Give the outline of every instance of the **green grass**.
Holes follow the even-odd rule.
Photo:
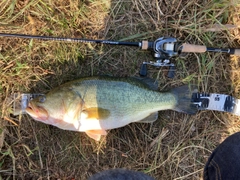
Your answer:
[[[186,115],[171,111],[163,111],[159,113],[159,120],[151,124],[131,124],[125,127],[111,130],[108,135],[99,142],[92,141],[83,133],[66,131],[34,121],[29,115],[13,116],[10,96],[15,92],[36,92],[45,93],[63,83],[80,77],[96,75],[131,76],[138,75],[140,65],[144,61],[154,61],[152,54],[134,47],[130,47],[34,40],[0,37],[0,90],[1,118],[0,125],[1,129],[0,144],[0,178],[5,179],[74,179],[85,179],[96,172],[113,168],[125,168],[144,172],[157,179],[201,179],[204,166],[212,150],[229,135],[240,130],[239,117],[225,113],[206,111],[202,111],[193,116]],[[184,1],[152,1],[130,0],[119,1],[111,0],[66,1],[40,0],[27,1],[3,0],[0,3],[0,32],[85,38],[130,41],[155,40],[160,37],[165,36],[176,37],[179,41],[215,47],[239,47],[239,30],[207,32],[207,28],[213,25],[238,24],[239,2],[219,1],[202,1],[198,0]],[[176,74],[174,78],[170,79],[166,77],[166,69],[149,67],[149,76],[157,79],[161,91],[184,84],[197,84],[200,91],[228,94],[240,99],[239,57],[216,53],[210,53],[198,54],[190,53],[172,60],[176,66]]]

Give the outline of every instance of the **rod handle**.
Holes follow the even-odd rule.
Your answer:
[[[154,42],[150,41],[142,41],[141,43],[141,47],[139,47],[143,50],[153,50],[154,49],[153,45],[154,47]]]
[[[238,56],[240,56],[240,49],[232,49],[234,50],[230,51],[231,53],[230,54]]]
[[[195,53],[193,52],[198,53],[203,53],[207,51],[207,47],[202,45],[198,45],[183,43],[185,44],[182,44],[181,48],[181,52],[191,52]]]
[[[148,41],[142,41],[142,44],[141,49],[143,50],[147,50],[149,48],[149,44]]]

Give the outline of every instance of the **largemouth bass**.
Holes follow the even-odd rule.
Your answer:
[[[152,122],[158,119],[158,111],[169,109],[190,114],[196,113],[197,109],[191,106],[191,97],[192,93],[188,86],[182,86],[174,89],[168,92],[160,92],[152,88],[151,83],[147,83],[142,80],[134,78],[99,77],[91,77],[87,78],[82,78],[62,85],[52,90],[44,96],[39,97],[30,101],[26,111],[33,118],[38,121],[55,126],[61,129],[84,132],[90,137],[98,141],[100,140],[101,135],[107,135],[106,130],[122,127],[133,122]]]

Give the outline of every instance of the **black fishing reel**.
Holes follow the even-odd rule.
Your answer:
[[[149,65],[157,67],[169,67],[168,75],[166,75],[170,78],[173,78],[175,74],[175,66],[170,60],[171,57],[179,55],[178,54],[178,45],[177,40],[176,38],[168,37],[161,37],[152,43],[148,43],[148,49],[152,49],[154,52],[154,57],[156,60],[156,62],[151,62],[153,61],[147,62],[143,62],[143,63],[140,68],[140,73],[139,71],[140,76],[147,76],[147,65]]]

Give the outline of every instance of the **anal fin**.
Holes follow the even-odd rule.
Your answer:
[[[142,123],[151,123],[157,120],[158,118],[158,112],[153,112],[155,113],[151,113],[150,115],[139,121],[137,122]]]

